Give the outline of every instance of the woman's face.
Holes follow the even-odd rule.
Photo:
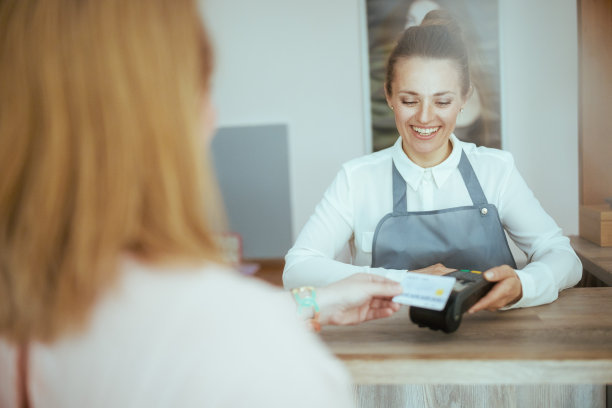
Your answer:
[[[402,138],[402,146],[404,151],[411,160],[421,167],[432,167],[442,162],[450,154],[451,148],[449,138],[455,127],[457,117],[465,101],[461,93],[461,85],[459,69],[455,61],[448,59],[437,59],[421,57],[399,58],[394,68],[394,76],[391,86],[392,94],[387,96],[387,101],[394,111],[396,126]]]

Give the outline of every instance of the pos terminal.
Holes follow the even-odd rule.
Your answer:
[[[484,279],[480,271],[462,270],[457,270],[444,275],[456,278],[452,291],[443,310],[438,311],[419,307],[410,307],[410,317],[412,321],[420,327],[427,327],[433,330],[441,330],[447,333],[454,332],[460,325],[463,313],[465,312],[489,291],[494,284]]]

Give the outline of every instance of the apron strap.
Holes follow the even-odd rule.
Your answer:
[[[474,205],[479,206],[488,204],[486,197],[471,165],[464,151],[462,149],[461,157],[458,168]],[[406,182],[397,169],[393,161],[393,214],[406,213],[407,209]]]
[[[406,213],[407,209],[406,183],[393,162],[393,214],[402,213]]]
[[[461,158],[458,167],[470,196],[474,205],[479,206],[489,204],[485,196],[481,186],[469,161],[464,151],[462,150]]]

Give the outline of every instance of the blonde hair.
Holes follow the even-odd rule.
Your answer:
[[[2,0],[0,8],[0,335],[16,341],[31,339],[48,340],[83,325],[100,294],[117,279],[117,262],[125,252],[148,261],[217,259],[215,245],[208,226],[205,203],[215,195],[207,165],[200,121],[202,102],[207,95],[212,63],[211,50],[193,0]]]

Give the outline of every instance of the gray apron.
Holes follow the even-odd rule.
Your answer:
[[[379,221],[374,234],[372,252],[372,267],[381,267],[389,269],[404,269],[411,270],[424,268],[437,263],[443,263],[447,268],[465,269],[485,271],[489,268],[505,264],[516,268],[496,207],[488,203],[480,184],[466,155],[463,151],[458,167],[472,201],[473,205],[431,211],[407,212],[406,183],[393,163],[393,212],[386,215]]]

